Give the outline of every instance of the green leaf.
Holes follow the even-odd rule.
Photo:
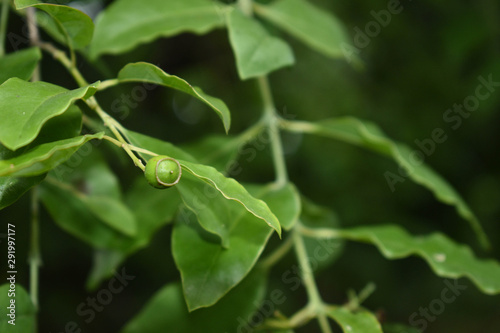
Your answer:
[[[302,206],[299,193],[294,184],[288,183],[284,186],[276,189],[274,185],[270,185],[263,187],[260,185],[245,185],[245,187],[252,196],[260,198],[265,202],[266,202],[271,210],[279,220],[281,226],[286,230],[291,230],[298,220],[302,210]]]
[[[226,248],[230,247],[229,233],[230,233],[228,221],[233,218],[231,204],[223,197],[218,196],[219,192],[207,184],[202,180],[188,173],[182,176],[182,181],[175,187],[180,193],[186,207],[194,213],[199,223],[205,230],[221,237],[222,246]],[[294,185],[290,183],[281,188],[277,189],[270,185],[264,187],[261,185],[245,185],[245,189],[253,196],[257,198],[261,198],[265,203],[270,202],[268,206],[278,219],[281,225],[286,226],[289,230],[298,220],[301,207],[299,195]]]
[[[104,279],[111,277],[120,264],[130,255],[138,250],[147,246],[159,228],[172,221],[180,203],[180,199],[176,191],[172,190],[165,190],[163,191],[155,189],[148,184],[143,175],[139,175],[135,180],[127,191],[124,201],[126,205],[134,215],[137,222],[137,232],[134,238],[128,238],[121,237],[119,241],[119,250],[99,250],[95,255],[93,266],[87,281],[87,287],[90,289],[96,289]]]
[[[12,77],[16,77],[25,80],[29,80],[42,57],[42,55],[39,49],[34,47],[19,51],[0,57],[0,84]]]
[[[25,148],[29,149],[38,145],[55,141],[76,137],[80,135],[82,127],[82,113],[79,107],[75,105],[71,105],[63,114],[50,119],[44,124],[36,138],[36,139],[27,146]],[[22,151],[19,148],[16,152]]]
[[[361,310],[354,312],[342,307],[335,307],[331,306],[327,311],[327,315],[338,323],[341,327],[345,333],[381,333],[383,332],[379,322],[373,314],[365,310]]]
[[[92,145],[88,144],[79,152],[75,154],[78,158],[61,165],[50,173],[50,178],[40,186],[40,198],[56,223],[64,230],[98,248],[104,249],[108,248],[126,250],[127,246],[122,245],[128,240],[128,244],[132,238],[117,230],[106,223],[90,210],[85,200],[87,196],[106,197],[117,201],[121,201],[121,192],[118,180],[102,158],[98,150],[93,149]],[[68,208],[61,211],[60,206]]]
[[[468,246],[457,244],[441,233],[434,233],[428,236],[412,236],[399,226],[388,225],[386,226],[362,227],[338,231],[340,236],[351,240],[365,242],[375,245],[387,259],[397,259],[415,255],[424,259],[438,276],[452,278],[468,277],[483,292],[487,294],[500,294],[500,264],[493,260],[484,260],[476,258]]]
[[[14,0],[17,9],[24,9],[28,7],[34,7],[46,12],[37,14],[37,23],[41,26],[46,29],[51,36],[58,41],[67,45],[72,49],[81,49],[88,45],[92,39],[94,25],[91,18],[82,12],[74,8],[67,6],[51,4],[46,4],[41,1],[33,0]]]
[[[281,227],[279,221],[269,208],[266,203],[251,196],[248,192],[242,185],[232,178],[228,178],[223,175],[214,168],[209,166],[194,163],[186,161],[178,160],[184,170],[205,182],[219,191],[226,199],[235,201],[241,204],[249,212],[266,223],[272,228],[281,236]]]
[[[89,196],[108,197],[118,200],[122,199],[120,185],[117,177],[114,172],[110,169],[99,150],[95,149],[95,145],[88,143],[82,150],[78,152],[75,159],[70,160],[51,171],[50,175],[59,181],[64,183],[68,186],[78,190]],[[102,141],[94,143],[101,145]]]
[[[124,260],[126,256],[123,252],[115,250],[102,249],[98,249],[94,251],[93,262],[91,270],[87,279],[86,286],[88,290],[95,290],[100,284],[103,280],[112,276],[116,271],[118,267]]]
[[[238,153],[238,149],[242,147],[243,143],[237,137],[233,137],[226,135],[208,135],[198,142],[190,143],[182,146],[183,149],[193,155],[200,163],[212,166],[222,173],[226,174],[226,171],[230,173],[232,165],[229,163],[236,160]]]
[[[135,217],[127,206],[122,201],[118,180],[112,171],[108,167],[98,151],[92,153],[93,147],[89,145],[88,147],[91,153],[87,151],[78,156],[80,158],[63,165],[56,169],[51,173],[51,178],[47,180],[68,190],[68,195],[73,196],[82,201],[85,207],[103,223],[127,236],[135,236],[137,232],[137,223]],[[52,177],[56,175],[57,180]]]
[[[455,207],[460,216],[467,220],[476,234],[481,244],[486,248],[490,246],[489,241],[477,218],[459,194],[454,190],[452,186],[439,175],[424,164],[417,164],[412,162],[411,154],[415,152],[406,146],[393,141],[386,136],[375,124],[350,117],[331,119],[315,123],[303,122],[284,122],[283,127],[288,130],[315,134],[340,140],[369,149],[392,158],[406,170],[412,180],[432,191],[436,198],[442,202],[451,205]],[[394,184],[387,179],[392,190],[394,191]]]
[[[283,67],[292,65],[294,62],[293,52],[287,43],[280,39],[269,34],[266,30],[256,19],[245,16],[242,12],[237,9],[232,9],[227,16],[227,23],[230,41],[236,60],[237,67],[239,75],[242,80],[266,75],[271,72]]]
[[[222,121],[226,132],[229,130],[231,121],[230,116],[230,112],[225,103],[221,100],[204,93],[200,88],[191,86],[188,82],[176,76],[165,73],[162,69],[152,64],[141,62],[128,64],[119,71],[118,78],[119,82],[145,82],[157,84],[184,92],[196,98],[204,103],[214,110],[218,114]]]
[[[137,232],[134,238],[120,238],[119,242],[120,246],[120,250],[100,250],[96,253],[93,266],[87,281],[87,287],[90,289],[96,289],[104,279],[111,277],[120,264],[130,255],[138,250],[147,246],[159,228],[173,221],[174,216],[178,208],[181,203],[178,194],[174,191],[160,191],[151,187],[141,174],[133,183],[131,187],[126,193],[125,202],[134,215],[137,222]]]
[[[45,173],[67,160],[82,146],[87,142],[93,139],[102,139],[104,132],[91,135],[86,135],[69,139],[57,141],[40,145],[30,150],[26,153],[8,160],[0,160],[0,176],[33,176]]]
[[[149,185],[142,174],[133,183],[131,187],[126,193],[125,202],[127,206],[131,209],[138,222],[138,228],[136,240],[131,248],[134,251],[147,245],[158,229],[168,223],[173,222],[174,216],[181,204],[180,198],[177,192],[172,190],[159,190],[154,188]]]
[[[263,250],[271,233],[270,229],[255,216],[249,213],[235,202],[225,200],[232,218],[226,221],[228,225],[230,247],[226,249],[221,246],[218,239],[200,227],[193,214],[186,210],[179,214],[172,236],[172,252],[177,266],[181,273],[185,297],[189,310],[192,311],[199,308],[213,305],[230,290],[236,286],[248,273],[255,264]],[[272,190],[271,186],[265,186],[266,191],[262,191],[262,198]],[[220,196],[211,198],[208,200],[221,200]],[[279,205],[279,202],[273,202],[272,205]]]
[[[343,250],[345,241],[341,239],[334,239],[312,238],[304,234],[305,237],[303,237],[307,253],[313,270],[317,270],[330,265],[339,257]],[[331,209],[317,205],[304,197],[302,197],[302,213],[300,217],[301,224],[311,229],[320,228],[337,228],[341,226],[336,215]]]
[[[215,28],[223,26],[224,22],[223,17],[224,6],[216,1],[204,0],[149,0],[146,7],[142,0],[119,0],[114,2],[101,13],[97,18],[94,38],[91,45],[90,54],[93,59],[103,54],[119,54],[132,49],[140,44],[150,42],[160,37],[167,37],[186,32],[198,34],[204,34]]]
[[[78,107],[72,105],[65,113],[49,120],[43,127],[36,140],[24,148],[14,152],[6,148],[0,144],[0,159],[4,160],[18,156],[23,153],[21,150],[36,146],[45,143],[78,136],[80,132],[82,118],[81,113]],[[14,177],[12,176],[0,177],[0,210],[12,204],[16,201],[30,189],[38,184],[45,178],[44,174],[32,177]]]
[[[256,13],[303,42],[313,49],[330,57],[337,58],[343,56],[341,44],[348,42],[348,35],[342,23],[334,16],[325,10],[318,8],[306,0],[279,0],[273,2],[269,5],[261,5],[255,4],[255,9]]]
[[[149,186],[141,172],[137,170],[138,176],[127,191],[125,198],[122,198],[119,181],[113,172],[107,165],[97,149],[89,153],[90,146],[78,156],[83,156],[82,160],[69,161],[50,173],[51,178],[42,185],[40,193],[41,198],[56,223],[71,234],[99,249],[115,250],[122,254],[123,260],[128,255],[147,245],[157,229],[172,220],[180,202],[177,191],[159,191]],[[112,227],[104,221],[106,212],[92,211],[88,205],[88,198],[106,198],[105,201],[113,201],[127,218],[136,221],[136,231],[132,238],[126,235]],[[102,270],[93,274],[92,281],[87,283],[89,287],[93,287],[108,275],[99,276],[98,272],[104,274]],[[110,224],[122,223],[125,218],[108,216],[116,220]],[[108,264],[117,266],[120,262],[113,256]],[[69,208],[61,212],[61,205]]]
[[[88,209],[88,207],[72,190],[58,186],[51,182],[45,181],[39,187],[39,192],[41,200],[47,210],[55,222],[65,231],[98,249],[112,249],[122,251],[126,251],[131,244],[131,238],[112,228],[106,224]],[[124,240],[129,237],[128,243]]]
[[[179,192],[185,206],[193,212],[201,226],[207,231],[220,237],[223,247],[227,248],[230,246],[229,239],[229,224],[225,222],[232,219],[230,205],[228,201],[220,197],[219,193],[203,181],[188,173],[184,173],[182,177],[182,181],[178,183],[175,187]],[[218,197],[219,201],[214,198]]]
[[[35,332],[35,322],[36,310],[31,301],[30,297],[24,288],[17,282],[15,289],[15,296],[9,297],[10,284],[6,284],[0,285],[0,305],[3,314],[0,318],[0,332],[11,333],[30,333]],[[11,300],[15,300],[15,325],[7,323],[12,319],[9,315],[10,311],[8,308],[11,304]]]
[[[10,149],[15,150],[32,142],[39,133],[44,123],[50,119],[63,113],[67,110],[74,101],[87,98],[91,96],[95,93],[98,82],[89,86],[69,91],[59,86],[43,82],[29,82],[16,78],[12,78],[0,85],[0,116],[2,120],[0,123],[0,142]]]
[[[45,174],[33,177],[0,177],[0,210],[1,210],[17,201],[20,197],[24,195],[28,190],[37,185],[45,178]]]
[[[252,314],[257,310],[257,306],[264,299],[266,275],[258,270],[253,272],[225,296],[214,306],[189,313],[183,295],[181,285],[177,283],[167,285],[156,293],[138,315],[127,324],[122,333],[155,333],[159,332],[180,333],[209,333],[236,332],[239,327],[252,319]],[[218,318],[223,320],[213,320]]]
[[[128,208],[119,201],[110,197],[102,196],[87,196],[83,198],[83,200],[90,211],[111,227],[129,236],[135,236],[137,232],[137,223],[134,215],[130,212]]]

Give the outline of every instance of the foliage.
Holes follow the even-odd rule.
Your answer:
[[[471,248],[438,231],[428,235],[414,235],[397,224],[381,225],[360,222],[352,227],[325,205],[325,194],[312,195],[303,181],[309,177],[322,184],[321,174],[302,175],[293,172],[285,156],[286,134],[303,135],[334,140],[365,148],[393,160],[405,174],[383,173],[391,191],[405,177],[431,191],[439,201],[454,208],[485,251],[493,245],[470,206],[446,179],[416,157],[411,148],[390,138],[375,124],[352,115],[300,120],[279,113],[268,75],[300,65],[303,49],[296,55],[297,44],[325,57],[360,67],[359,52],[345,49],[350,37],[342,21],[328,10],[307,0],[239,1],[232,3],[210,0],[117,0],[101,10],[95,21],[75,7],[32,0],[15,0],[9,10],[9,1],[3,1],[0,35],[6,35],[7,15],[15,13],[39,26],[45,43],[32,30],[28,39],[33,46],[5,54],[2,42],[0,60],[0,210],[5,210],[31,192],[30,281],[29,294],[17,283],[17,327],[0,320],[2,332],[36,332],[40,313],[46,311],[45,293],[38,300],[38,272],[41,261],[39,229],[50,217],[59,228],[92,249],[95,258],[86,282],[89,291],[108,286],[97,291],[97,298],[118,293],[115,281],[129,285],[121,267],[137,252],[159,241],[171,245],[171,253],[155,253],[151,259],[154,266],[162,266],[172,257],[179,273],[155,273],[163,283],[148,300],[139,297],[141,309],[121,323],[121,332],[239,332],[243,331],[286,332],[308,330],[316,320],[322,333],[341,328],[344,332],[406,332],[415,328],[384,322],[377,312],[362,304],[373,291],[371,284],[358,294],[350,292],[348,302],[332,301],[319,282],[323,271],[343,259],[346,240],[374,244],[387,260],[417,256],[424,260],[437,276],[456,279],[466,277],[484,294],[500,294],[500,264],[493,259],[480,259]],[[256,121],[240,122],[245,116],[244,98],[235,97],[228,103],[204,91],[218,91],[211,81],[198,87],[154,62],[142,62],[141,49],[185,33],[204,35],[224,30],[240,81],[252,79],[259,95],[247,110]],[[178,139],[179,129],[137,132],[135,125],[112,113],[120,103],[130,106],[144,101],[159,86],[163,93],[180,93],[198,103],[193,109],[200,107],[216,112],[208,116],[221,121],[226,136],[213,135],[211,126]],[[293,249],[295,253],[293,268],[297,285],[306,288],[307,300],[296,297],[297,309],[282,308],[286,294],[269,286],[277,279],[288,281],[276,268],[286,264]],[[180,182],[159,190],[148,185],[158,179],[158,168],[147,167],[147,180],[143,175],[147,161],[160,154],[180,167]],[[271,155],[262,168],[265,172],[274,167],[274,181],[261,181],[256,175],[239,177],[243,159],[251,163],[261,149],[268,149]],[[51,56],[77,84],[41,81],[46,68],[41,56]],[[310,150],[316,161],[298,156],[313,165],[326,158],[330,142]],[[136,102],[112,96],[133,84]],[[132,117],[145,119],[151,129],[168,124],[158,123],[135,111]],[[2,307],[9,303],[8,284],[0,285]],[[111,55],[122,59],[115,65],[104,65]],[[229,134],[234,118],[241,133]],[[307,83],[297,76],[293,84],[299,87]],[[388,15],[400,13],[395,7],[384,12]],[[40,202],[48,215],[38,212]],[[169,223],[171,227],[166,234],[161,230]],[[75,312],[83,317],[80,305]]]

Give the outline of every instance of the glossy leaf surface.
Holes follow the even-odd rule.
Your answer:
[[[84,13],[74,8],[68,6],[44,3],[36,0],[14,0],[17,9],[24,9],[28,7],[34,7],[39,9],[46,13],[38,13],[37,18],[38,24],[42,26],[51,36],[60,42],[66,44],[72,49],[81,49],[87,46],[92,39],[94,29],[94,25],[91,18]]]
[[[121,82],[144,82],[151,83],[171,88],[188,94],[194,97],[204,103],[215,111],[222,120],[226,132],[229,130],[231,119],[229,110],[224,102],[203,92],[201,88],[195,87],[193,86],[183,79],[176,76],[165,73],[162,69],[152,64],[143,62],[127,64],[118,74],[118,80]]]
[[[8,54],[0,58],[0,84],[12,77],[16,77],[25,80],[29,80],[31,77],[38,63],[41,59],[42,55],[39,49],[35,47],[34,47]]]
[[[185,0],[181,1],[171,0],[149,0],[146,7],[142,0],[118,0],[113,3],[100,14],[96,21],[95,35],[91,47],[91,56],[95,58],[103,54],[118,54],[128,51],[140,44],[149,42],[161,37],[169,37],[185,32],[190,32],[198,34],[203,34],[224,24],[223,15],[224,6],[216,1],[204,0]]]
[[[416,163],[411,154],[415,152],[406,146],[389,139],[375,124],[351,117],[324,120],[316,123],[304,122],[287,122],[283,128],[295,131],[315,134],[340,140],[369,149],[393,159],[405,169],[412,180],[432,191],[438,200],[447,204],[454,206],[458,213],[469,222],[481,243],[484,247],[488,247],[489,243],[488,239],[477,218],[462,198],[449,183],[429,167],[422,163]],[[394,192],[394,185],[393,180],[386,174],[386,178],[390,187]]]
[[[306,0],[277,0],[268,5],[256,5],[256,13],[303,42],[313,49],[327,56],[336,58],[343,56],[341,45],[348,41],[348,35],[344,26],[336,17],[326,11],[315,6],[310,2]]]
[[[90,140],[95,139],[101,139],[104,133],[100,133],[92,135],[86,135],[69,139],[57,141],[40,145],[35,147],[24,154],[8,160],[0,160],[0,176],[33,176],[45,173],[56,167],[67,160],[81,147]]]
[[[227,16],[227,23],[230,41],[236,60],[237,67],[239,75],[242,80],[263,76],[283,67],[292,65],[294,62],[293,52],[286,42],[269,34],[265,28],[255,19],[247,16],[237,9],[233,9]]]
[[[0,318],[0,331],[8,333],[21,333],[34,332],[36,323],[36,310],[26,290],[18,282],[15,287],[15,297],[9,297],[10,284],[6,284],[0,285],[0,305],[4,314]],[[15,300],[14,318],[12,318],[8,315],[12,312],[7,308],[11,305],[11,300]],[[13,321],[16,325],[9,324],[8,321],[12,319],[16,319]]]
[[[36,138],[42,127],[48,120],[65,112],[75,100],[88,98],[94,94],[96,90],[97,84],[69,91],[59,86],[43,82],[29,82],[16,78],[12,78],[0,85],[0,117],[3,119],[0,123],[0,142],[11,150],[15,150],[30,143]]]
[[[197,223],[194,214],[184,211],[180,213],[172,235],[172,250],[176,264],[181,273],[185,297],[188,307],[191,311],[201,307],[206,307],[214,304],[245,277],[256,262],[263,250],[271,233],[271,229],[253,215],[248,213],[241,205],[228,201],[231,219],[229,221],[229,248],[224,248],[220,243],[219,239],[206,231]],[[282,203],[272,195],[273,188],[269,186],[262,186],[254,189],[260,192],[259,198],[266,201],[272,209],[281,212],[278,208]],[[286,216],[278,216],[281,220],[286,220]]]
[[[366,242],[375,245],[386,258],[397,259],[415,255],[424,259],[438,276],[453,278],[467,277],[485,294],[500,294],[500,265],[497,261],[490,259],[486,260],[477,258],[468,246],[457,244],[441,233],[436,233],[426,236],[412,236],[399,226],[387,225],[388,226],[361,227],[339,231],[341,236],[351,240]]]

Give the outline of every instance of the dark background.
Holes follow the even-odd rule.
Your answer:
[[[391,21],[358,55],[365,63],[364,71],[356,70],[344,60],[332,60],[314,52],[285,35],[280,35],[292,44],[297,65],[273,73],[270,78],[278,110],[298,119],[319,120],[331,117],[351,115],[375,122],[392,138],[418,149],[414,141],[430,138],[433,129],[442,128],[448,136],[425,161],[452,184],[476,213],[495,247],[488,253],[481,250],[467,222],[460,218],[453,208],[438,202],[429,191],[408,180],[397,185],[392,193],[384,177],[386,170],[397,174],[397,165],[390,160],[346,144],[321,138],[284,134],[290,176],[305,196],[336,211],[342,226],[396,223],[419,235],[440,230],[459,242],[469,244],[479,256],[500,259],[500,205],[500,161],[497,157],[499,152],[500,90],[494,92],[455,130],[442,119],[445,111],[474,93],[480,75],[500,82],[500,4],[495,0],[461,1],[406,0],[401,2],[404,11],[391,17]],[[91,265],[92,249],[59,229],[44,211],[42,217],[42,251],[44,263],[40,279],[40,332],[63,332],[67,322],[75,321],[84,332],[115,332],[124,325],[162,285],[180,278],[170,254],[170,226],[164,228],[154,237],[151,246],[133,255],[124,265],[128,273],[137,277],[88,325],[76,313],[77,306],[96,293],[85,290],[84,285]],[[239,133],[259,118],[259,97],[253,81],[239,82],[225,30],[218,30],[202,37],[186,34],[141,46],[123,56],[103,56],[101,64],[109,73],[100,72],[82,58],[80,68],[90,81],[113,75],[125,64],[132,61],[148,61],[201,87],[208,93],[223,99],[231,109],[233,122],[231,134]],[[339,259],[332,265],[320,271],[317,280],[324,299],[337,304],[345,302],[347,289],[361,290],[371,280],[378,287],[364,304],[386,321],[407,323],[412,314],[439,298],[444,287],[444,279],[435,276],[423,261],[415,258],[393,261],[385,260],[374,247],[357,243],[348,243]],[[224,133],[219,119],[203,105],[170,90],[156,88],[121,121],[126,127],[175,143],[194,142],[208,133]],[[427,326],[426,332],[478,332],[491,333],[500,331],[500,296],[483,295],[468,280],[460,279],[468,288]],[[351,38],[375,18],[369,13],[387,8],[387,1],[339,1],[313,0],[316,4],[336,14],[345,24]],[[26,196],[14,205],[0,212],[2,224],[16,223],[18,233],[17,258],[27,258],[29,231],[29,200]],[[241,181],[265,182],[274,179],[269,150],[264,149],[251,164],[242,161],[243,171],[237,178]],[[42,66],[43,80],[71,87],[76,87],[64,70],[45,54]],[[137,172],[129,163],[114,159],[110,162],[126,189]],[[287,316],[302,306],[307,299],[301,290],[289,294],[282,310]],[[280,280],[280,275],[294,264],[293,256],[288,256],[273,272],[270,288],[288,289]],[[98,95],[105,108],[121,93],[131,94],[132,85]],[[22,35],[23,20],[11,14],[9,30]],[[26,265],[19,269],[18,282],[27,288],[29,272]],[[317,332],[316,323],[310,323],[302,332]]]

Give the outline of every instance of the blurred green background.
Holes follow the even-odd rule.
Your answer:
[[[443,120],[445,111],[474,93],[480,75],[500,82],[500,4],[496,0],[459,1],[401,0],[402,9],[358,54],[364,63],[364,70],[356,70],[345,61],[325,58],[285,35],[280,35],[292,44],[297,65],[272,74],[270,78],[278,110],[289,118],[314,120],[350,115],[377,122],[390,137],[418,149],[414,141],[430,138],[433,129],[442,128],[448,136],[425,161],[451,183],[470,205],[481,221],[494,245],[489,254],[480,249],[467,223],[450,207],[437,202],[430,192],[408,180],[398,184],[392,193],[384,176],[386,170],[397,174],[397,165],[389,160],[358,148],[326,139],[293,134],[283,134],[290,176],[305,196],[336,211],[342,226],[396,223],[416,234],[441,231],[459,242],[469,244],[479,256],[500,259],[500,158],[500,88],[493,92],[456,130]],[[54,226],[49,216],[42,212],[42,251],[40,332],[63,332],[67,322],[74,320],[84,332],[116,332],[163,284],[180,279],[170,252],[170,225],[158,232],[150,246],[134,255],[124,264],[127,273],[137,277],[88,325],[76,313],[77,306],[96,293],[86,291],[84,286],[92,261],[92,249]],[[179,75],[227,103],[232,112],[233,123],[230,134],[239,133],[258,119],[260,102],[254,82],[239,80],[225,30],[217,30],[205,36],[186,34],[144,45],[122,56],[105,56],[100,63],[112,76],[127,62],[144,60],[156,64],[169,73]],[[347,289],[361,290],[370,280],[378,287],[365,304],[385,321],[407,323],[411,315],[440,296],[445,284],[419,259],[386,261],[374,247],[349,242],[336,263],[319,271],[318,284],[325,300],[334,303],[345,303]],[[208,134],[224,132],[218,118],[203,105],[173,91],[157,88],[148,92],[147,98],[131,109],[121,122],[128,128],[178,144],[192,143]],[[500,331],[500,296],[484,296],[468,280],[459,281],[469,287],[433,321],[428,323],[426,333],[469,332],[495,333]],[[388,1],[344,1],[310,0],[341,18],[352,38],[374,18],[370,12],[387,9]],[[29,201],[26,197],[0,213],[0,221],[17,224],[18,260],[26,259],[29,234]],[[301,307],[307,299],[301,289],[291,292],[280,276],[295,263],[291,255],[274,268],[269,288],[287,291],[287,300],[282,309],[287,316]],[[241,181],[262,183],[274,179],[269,151],[266,147],[252,162],[241,161],[244,171],[236,178]],[[101,148],[126,189],[139,172],[124,158],[102,144]],[[43,80],[71,87],[76,87],[67,73],[45,54],[42,66]],[[120,88],[97,95],[104,107],[112,111],[113,101],[132,92],[134,85],[125,85]],[[106,75],[81,58],[80,68],[90,81],[101,79]],[[12,14],[8,30],[22,35],[23,20]],[[25,264],[18,274],[22,286],[28,286],[28,272]],[[312,323],[298,332],[317,332],[316,324]],[[115,112],[119,120],[124,112]],[[104,2],[86,1],[95,5]],[[273,238],[271,246],[279,241]]]

